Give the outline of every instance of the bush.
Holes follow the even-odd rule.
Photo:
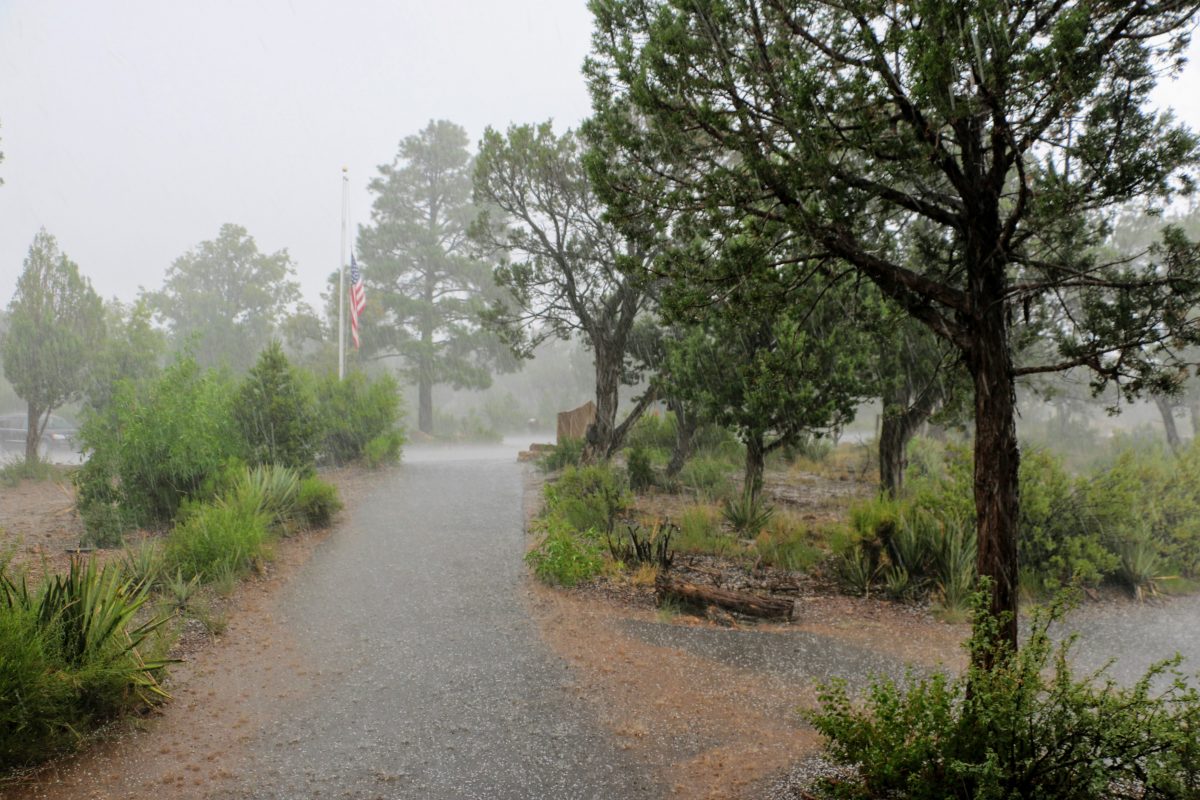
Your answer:
[[[289,363],[278,341],[272,341],[262,353],[238,388],[236,402],[233,406],[234,416],[246,445],[246,455],[251,464],[273,464],[307,472],[313,468],[320,437],[320,430],[315,395],[312,387],[303,374]]]
[[[578,535],[563,518],[549,517],[544,522],[546,533],[539,545],[524,557],[538,578],[548,583],[571,587],[595,577],[603,570],[603,562],[600,547],[594,537],[586,535]]]
[[[671,411],[665,414],[649,413],[643,414],[629,431],[624,442],[629,449],[659,449],[672,450],[675,444],[677,424],[675,415]]]
[[[228,491],[222,494],[229,503],[239,505],[246,514],[256,516],[261,514],[272,528],[281,529],[296,515],[300,479],[296,471],[285,466],[265,465],[242,470]]]
[[[167,662],[144,658],[140,648],[167,618],[152,618],[139,624],[134,620],[147,598],[148,586],[124,579],[113,564],[98,570],[94,561],[82,562],[76,559],[67,574],[54,576],[33,593],[0,570],[0,770],[23,765],[45,758],[74,744],[84,732],[123,710],[165,697],[157,679]]]
[[[368,443],[377,437],[395,432],[399,429],[401,401],[399,388],[394,378],[387,373],[371,380],[361,371],[349,371],[341,382],[335,374],[326,375],[317,382],[317,397],[322,435],[321,452],[324,459],[335,464],[343,464],[363,458]]]
[[[592,531],[598,535],[613,531],[618,517],[628,509],[631,499],[627,490],[616,471],[609,464],[598,464],[582,468],[567,467],[557,481],[545,485],[544,492],[546,503],[546,515],[561,518],[571,528],[579,532]]]
[[[254,503],[245,496],[223,499],[193,506],[166,538],[165,567],[169,573],[179,572],[185,578],[200,576],[202,580],[212,580],[222,568],[230,569],[237,574],[244,574],[256,562],[265,557],[270,519],[266,513],[255,510]]]
[[[873,684],[863,706],[851,700],[844,683],[832,682],[819,690],[820,709],[810,718],[826,739],[832,760],[855,769],[855,779],[839,783],[835,794],[844,798],[1034,798],[1086,800],[1114,797],[1174,798],[1196,797],[1200,787],[1200,696],[1177,672],[1178,659],[1157,664],[1131,688],[1122,688],[1098,675],[1076,680],[1069,669],[1070,640],[1055,647],[1046,631],[1059,612],[1034,617],[1030,638],[1019,652],[1001,651],[990,671],[973,666],[956,679],[939,673],[923,678],[909,677],[903,687],[885,678]],[[986,618],[986,593],[979,593],[974,603],[977,625],[967,648],[973,654],[990,645],[996,623]]]
[[[634,492],[641,493],[653,487],[655,483],[655,474],[649,453],[644,447],[635,447],[628,450],[626,466],[630,487]]]
[[[583,438],[565,438],[556,444],[553,450],[539,460],[539,466],[543,471],[552,472],[568,467],[576,467],[580,465],[585,444]]]
[[[312,475],[300,482],[297,499],[297,508],[301,517],[310,528],[325,528],[331,524],[334,516],[343,506],[336,487]]]
[[[368,442],[364,449],[364,459],[368,467],[375,469],[396,463],[400,460],[401,450],[404,440],[403,434],[398,431],[392,431],[375,437]]]
[[[193,358],[181,357],[154,381],[141,387],[123,381],[105,412],[90,415],[80,430],[83,449],[90,454],[87,463],[75,473],[81,516],[99,538],[112,537],[111,528],[127,525],[152,525],[166,523],[173,519],[184,500],[195,495],[229,459],[243,455],[244,446],[232,416],[232,389],[227,380],[215,372],[201,370]]]

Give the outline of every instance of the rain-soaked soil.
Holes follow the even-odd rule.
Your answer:
[[[525,578],[523,518],[537,502],[536,474],[513,462],[513,448],[410,449],[401,468],[358,481],[340,526],[330,537],[281,550],[281,562],[268,578],[243,586],[220,646],[203,649],[175,672],[173,703],[80,756],[48,767],[29,785],[1,790],[17,800],[164,796],[186,798],[755,798],[795,797],[785,775],[819,751],[819,741],[798,712],[814,703],[814,681],[838,675],[861,687],[872,673],[900,674],[908,663],[921,669],[961,663],[957,645],[966,628],[939,623],[920,610],[884,602],[800,592],[793,624],[721,626],[585,593],[565,593],[538,586]],[[1086,607],[1073,618],[1084,631],[1079,658],[1105,658],[1131,639],[1141,660],[1184,644],[1195,653],[1196,599],[1161,606],[1113,603]]]

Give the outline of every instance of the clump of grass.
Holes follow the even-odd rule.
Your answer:
[[[189,578],[183,576],[182,571],[177,569],[174,573],[165,577],[160,586],[163,595],[172,609],[176,611],[183,612],[190,610],[194,600],[199,592],[201,576],[195,575]]]
[[[708,505],[695,505],[684,509],[677,520],[678,532],[675,536],[675,548],[681,552],[699,554],[728,555],[736,549],[736,541],[722,531],[719,523],[720,515],[718,510]]]
[[[343,506],[335,486],[315,476],[310,476],[300,481],[297,493],[297,509],[300,517],[309,528],[324,528],[332,524],[333,517]]]
[[[581,462],[585,443],[582,438],[564,438],[547,454],[538,461],[539,466],[543,471],[552,472],[571,466],[578,467]]]
[[[159,581],[164,569],[165,559],[161,546],[153,540],[146,540],[135,547],[127,548],[121,559],[122,568],[126,576],[138,583],[148,586],[155,586]]]
[[[52,464],[40,459],[30,462],[23,459],[9,461],[0,466],[0,482],[11,488],[15,487],[25,480],[38,482],[52,479],[59,474],[59,468]]]
[[[690,460],[684,465],[679,474],[679,483],[683,486],[694,490],[699,497],[710,502],[722,499],[730,495],[732,489],[731,476],[733,469],[729,462],[722,459],[709,457],[697,457]]]
[[[192,507],[184,519],[176,525],[166,539],[166,567],[172,572],[177,572],[186,578],[201,576],[214,577],[225,564],[240,575],[248,571],[256,561],[265,558],[267,552],[269,516],[257,510],[248,502],[219,502]]]
[[[785,514],[777,514],[754,540],[754,551],[761,563],[792,571],[801,572],[811,570],[826,554],[815,542],[816,534],[797,520]]]
[[[581,535],[560,517],[552,516],[544,521],[545,535],[537,547],[527,553],[525,560],[533,569],[536,576],[547,583],[570,587],[591,579],[602,571],[604,564],[599,544],[591,536]]]

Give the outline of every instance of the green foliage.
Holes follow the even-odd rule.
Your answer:
[[[559,470],[569,466],[578,467],[581,462],[585,443],[582,438],[574,438],[567,437],[559,441],[553,449],[539,460],[539,466],[544,471],[551,472]]]
[[[395,378],[386,373],[370,380],[362,371],[350,370],[341,382],[335,374],[327,374],[317,382],[317,397],[323,438],[320,450],[324,459],[335,464],[344,464],[363,458],[367,444],[377,437],[399,431],[401,396]]]
[[[737,496],[725,500],[722,507],[722,513],[725,520],[736,533],[749,538],[757,536],[772,518],[775,509],[767,503],[760,493],[744,491]]]
[[[787,570],[801,572],[810,570],[825,556],[825,552],[816,544],[817,534],[802,523],[784,514],[776,514],[756,538],[754,544],[754,552],[759,560],[764,564]]]
[[[628,449],[626,457],[626,466],[630,488],[636,493],[641,493],[655,486],[655,475],[649,451],[642,446],[635,446]]]
[[[268,341],[291,304],[299,299],[299,286],[293,279],[295,269],[285,249],[272,254],[261,253],[253,237],[241,226],[227,223],[220,228],[217,238],[203,242],[174,261],[168,268],[162,290],[145,294],[144,299],[170,330],[176,349],[190,348],[202,366],[229,369],[239,373],[250,368],[257,352],[246,344]]]
[[[368,186],[374,197],[370,225],[359,229],[358,252],[365,264],[362,272],[369,305],[361,320],[363,350],[370,357],[396,357],[408,385],[418,385],[418,428],[426,434],[435,434],[432,386],[446,383],[456,388],[488,388],[494,366],[512,366],[495,337],[479,323],[485,306],[499,295],[487,262],[477,259],[465,234],[476,213],[472,200],[472,162],[466,130],[451,122],[439,119],[401,141],[395,161],[382,167]]]
[[[598,464],[585,467],[566,467],[556,482],[545,484],[546,515],[561,518],[573,530],[581,532],[591,531],[598,535],[613,531],[619,516],[627,510],[632,499],[618,472],[608,464]]]
[[[666,414],[648,413],[639,418],[627,435],[625,442],[627,449],[662,449],[669,450],[674,447],[677,431],[676,415],[668,411]]]
[[[60,469],[54,465],[40,460],[30,462],[23,459],[9,462],[0,467],[0,484],[13,488],[26,480],[38,482],[52,479],[60,474]]]
[[[300,481],[297,497],[297,508],[301,517],[310,528],[324,528],[332,524],[333,517],[343,506],[336,487],[313,475]]]
[[[274,530],[283,530],[297,513],[300,478],[296,471],[285,466],[264,465],[251,468],[244,468],[235,480],[229,492],[225,494],[226,501],[240,506],[249,514],[263,516]]]
[[[171,573],[178,572],[185,578],[199,577],[203,580],[212,580],[221,568],[227,566],[239,574],[244,574],[258,561],[264,559],[267,551],[270,519],[267,514],[255,509],[257,498],[243,496],[195,505],[166,537],[165,554],[166,569]]]
[[[397,463],[400,459],[402,446],[404,442],[404,435],[398,431],[391,431],[372,438],[367,444],[363,454],[366,465],[373,469]]]
[[[166,349],[166,335],[152,324],[152,312],[144,298],[129,306],[114,299],[105,302],[106,335],[102,343],[98,343],[91,348],[87,387],[85,396],[87,407],[94,411],[102,411],[111,403],[119,383],[127,381],[139,386],[151,381],[160,371]]]
[[[18,396],[26,401],[33,423],[27,433],[26,462],[37,462],[41,431],[53,410],[82,396],[94,347],[104,339],[103,305],[88,280],[80,274],[77,265],[59,251],[56,239],[43,229],[35,235],[8,308],[7,329],[0,343],[0,358],[5,376]]]
[[[184,499],[195,496],[230,459],[241,455],[244,447],[231,413],[233,394],[229,381],[218,373],[203,371],[191,357],[180,357],[155,380],[142,387],[123,382],[106,412],[90,415],[79,433],[84,449],[91,452],[87,463],[75,474],[83,520],[101,528],[106,526],[163,524],[173,519]]]
[[[680,472],[679,483],[694,490],[703,499],[710,501],[720,500],[730,495],[732,491],[731,473],[732,468],[728,461],[717,458],[700,456],[692,459],[685,463]]]
[[[736,547],[737,542],[720,528],[720,513],[710,505],[694,505],[684,509],[676,520],[679,530],[674,539],[676,549],[681,552],[720,555],[732,553]]]
[[[973,665],[955,679],[939,673],[920,679],[910,675],[903,686],[882,678],[871,687],[864,706],[852,700],[843,682],[824,685],[819,692],[821,707],[810,719],[828,741],[828,753],[837,763],[855,767],[857,777],[836,787],[836,797],[849,798],[901,797],[927,800],[1024,797],[1086,800],[1116,797],[1162,798],[1193,797],[1200,789],[1200,697],[1177,670],[1178,658],[1155,665],[1132,687],[1124,688],[1098,674],[1076,679],[1069,668],[1071,639],[1055,647],[1046,630],[1056,614],[1040,614],[1032,621],[1030,638],[1020,651],[1001,650],[991,670]],[[972,653],[995,644],[994,622],[978,622],[986,613],[986,600],[977,594],[974,608],[978,625],[966,648]]]
[[[602,571],[603,565],[600,548],[594,537],[582,536],[563,517],[551,516],[545,519],[545,535],[537,547],[527,553],[525,560],[533,569],[536,576],[544,582],[570,587],[591,579]]]
[[[0,571],[0,769],[27,764],[47,757],[74,744],[84,732],[121,711],[166,697],[157,680],[167,662],[142,657],[149,638],[167,619],[153,617],[140,622],[139,611],[147,599],[148,587],[124,578],[113,564],[98,570],[94,561],[74,560],[68,573],[53,576],[35,592]]]
[[[137,584],[148,586],[153,586],[157,584],[165,566],[163,550],[157,541],[147,539],[135,547],[131,547],[124,552],[120,562],[123,573]]]
[[[305,380],[303,374],[289,363],[278,340],[272,340],[238,387],[236,400],[231,409],[246,446],[246,457],[251,464],[273,464],[303,471],[312,470],[319,444],[320,432],[315,396],[311,384]]]

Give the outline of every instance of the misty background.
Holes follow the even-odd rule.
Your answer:
[[[133,301],[141,290],[158,291],[170,263],[232,222],[245,228],[262,253],[289,252],[304,302],[323,312],[321,293],[339,258],[342,167],[349,170],[351,225],[369,222],[368,181],[396,155],[397,143],[437,118],[461,124],[474,144],[486,127],[554,119],[558,130],[576,126],[589,112],[589,99],[579,68],[588,51],[591,19],[584,0],[525,0],[495,3],[448,0],[442,3],[369,1],[338,4],[297,0],[187,4],[136,2],[93,4],[0,0],[0,220],[0,307],[7,306],[32,238],[44,226],[104,299]],[[532,414],[547,428],[549,414],[589,398],[590,355],[578,347],[557,345],[549,362],[515,375],[500,375],[487,395],[438,389],[439,405],[449,413],[475,413],[508,428]],[[1159,100],[1194,127],[1200,127],[1199,70],[1192,62],[1181,79],[1159,87]],[[0,414],[24,408],[7,387],[0,387]],[[1119,420],[1125,426],[1156,418],[1141,413]],[[531,393],[548,387],[555,390],[535,399]]]

